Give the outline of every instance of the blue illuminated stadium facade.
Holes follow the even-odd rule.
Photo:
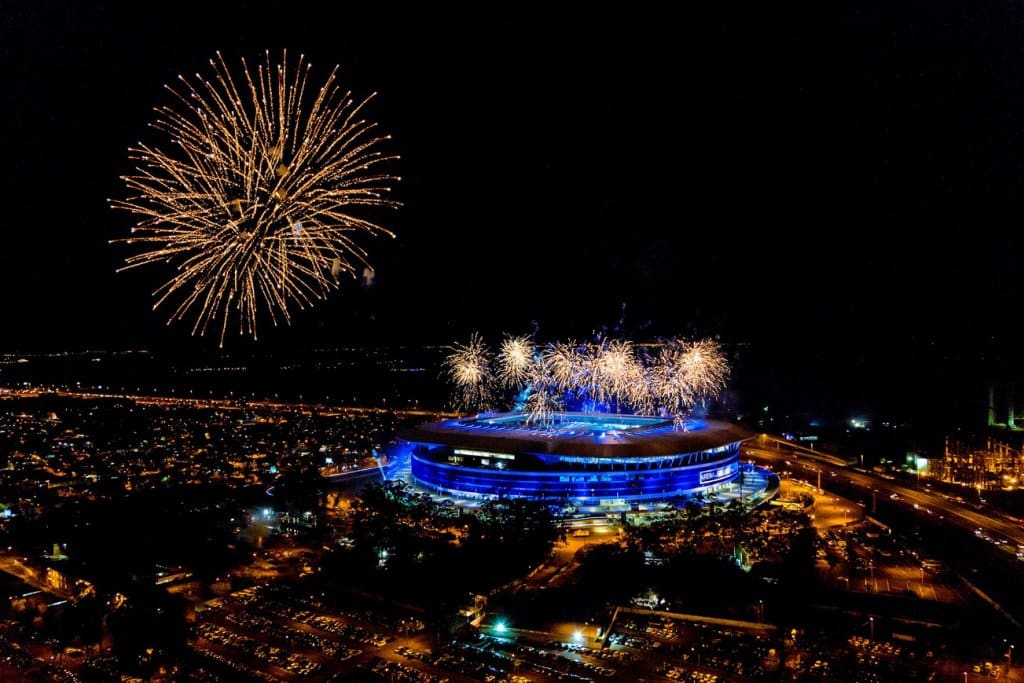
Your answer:
[[[529,423],[521,412],[469,417],[422,425],[402,433],[389,452],[392,462],[410,462],[412,477],[418,485],[438,493],[462,497],[505,495],[529,497],[565,497],[587,505],[663,500],[709,492],[735,481],[739,475],[739,446],[750,434],[732,424],[708,420],[690,420],[680,427],[671,418],[583,413],[556,413],[543,426]]]

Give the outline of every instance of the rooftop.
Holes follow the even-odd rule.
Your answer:
[[[524,413],[501,413],[476,416],[420,425],[401,433],[400,438],[408,441],[432,443],[494,451],[544,453],[598,457],[634,457],[672,455],[708,450],[747,439],[752,435],[738,425],[714,420],[687,420],[681,425],[674,424],[672,418],[596,413],[556,413],[544,422],[531,422]]]

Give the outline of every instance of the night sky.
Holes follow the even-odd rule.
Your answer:
[[[127,250],[107,242],[128,232],[131,218],[108,209],[107,198],[123,193],[117,175],[128,172],[127,146],[145,137],[153,106],[169,102],[161,87],[180,73],[204,72],[215,49],[233,61],[283,49],[305,53],[321,78],[334,63],[355,94],[380,93],[368,112],[394,139],[403,209],[382,218],[400,237],[366,243],[378,274],[371,288],[352,285],[288,329],[269,333],[266,345],[295,346],[333,341],[448,342],[475,329],[527,331],[535,320],[545,336],[582,336],[626,312],[627,325],[644,334],[713,333],[788,372],[801,367],[807,376],[862,377],[869,367],[883,375],[931,350],[948,360],[997,351],[1011,360],[1021,340],[1020,230],[1024,219],[1024,5],[1018,2],[865,2],[708,4],[684,10],[671,4],[451,5],[356,3],[7,3],[0,10],[0,118],[3,135],[0,350],[143,346],[204,349],[217,339],[191,340],[186,325],[165,328],[163,312],[152,313],[149,293],[166,273],[157,269],[114,274]]]

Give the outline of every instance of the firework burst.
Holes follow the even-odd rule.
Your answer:
[[[479,335],[474,333],[467,344],[454,344],[451,354],[446,358],[445,364],[450,378],[460,392],[458,403],[464,408],[470,410],[480,410],[488,407],[491,399],[491,385],[493,378],[491,370],[491,354]]]
[[[688,410],[695,404],[696,398],[683,361],[683,351],[678,343],[670,343],[661,349],[656,357],[655,362],[650,374],[652,392],[660,404],[664,406],[667,412],[675,415],[679,415]]]
[[[528,337],[506,337],[500,346],[493,372],[489,350],[478,335],[473,335],[468,344],[455,346],[446,361],[449,376],[460,392],[459,404],[470,409],[486,407],[505,390],[514,390],[530,422],[543,423],[568,404],[590,409],[595,405],[617,412],[626,410],[639,414],[671,414],[680,422],[698,401],[714,399],[723,389],[729,372],[728,362],[719,345],[710,339],[691,342],[676,339],[665,342],[655,356],[641,350],[629,340],[600,339],[591,343],[559,342],[548,344],[541,353],[537,351]]]
[[[579,350],[579,346],[574,342],[560,342],[547,345],[542,357],[551,375],[552,381],[559,390],[568,393],[581,386],[588,374],[587,369],[587,359]]]
[[[688,342],[673,340],[659,351],[650,373],[652,393],[657,401],[670,413],[679,415],[690,409],[697,401],[712,398],[718,395],[724,387],[728,374],[728,363],[718,344],[711,340]]]
[[[527,415],[527,423],[543,424],[549,421],[554,412],[564,409],[564,404],[560,395],[552,389],[551,385],[541,385],[532,388],[523,405],[523,410]]]
[[[638,358],[633,344],[627,340],[611,340],[598,345],[593,355],[593,373],[594,397],[598,402],[615,406],[629,406],[640,412],[648,412],[650,408],[649,393],[644,368]]]
[[[155,263],[169,263],[177,269],[174,275],[154,292],[156,306],[173,305],[169,322],[193,318],[193,335],[218,327],[221,345],[230,326],[255,338],[258,317],[267,316],[273,324],[290,323],[293,310],[309,308],[339,286],[341,274],[352,276],[370,266],[356,237],[393,233],[356,213],[367,207],[397,207],[388,197],[390,183],[399,179],[382,169],[384,163],[397,158],[378,150],[386,138],[361,116],[368,99],[356,100],[336,84],[336,67],[320,88],[309,84],[310,65],[301,56],[292,68],[284,53],[279,64],[272,64],[269,52],[254,69],[244,61],[236,78],[219,52],[211,63],[212,77],[179,78],[177,87],[167,86],[175,105],[158,107],[153,127],[167,137],[163,147],[140,143],[128,152],[137,165],[134,174],[123,177],[129,196],[111,201],[113,208],[129,211],[138,218],[130,237],[119,240],[140,250],[127,258],[122,270]]]
[[[528,336],[522,336],[516,337],[505,337],[498,351],[496,377],[502,385],[509,388],[519,386],[529,380],[534,366],[534,347]]]
[[[540,355],[535,357],[527,376],[527,395],[523,408],[528,416],[527,422],[536,422],[543,423],[549,420],[552,414],[564,408],[564,402],[563,393],[559,388],[550,364],[544,356]]]
[[[714,398],[724,389],[729,373],[728,362],[719,344],[712,340],[706,339],[684,344],[681,366],[686,373],[690,385],[695,396],[700,400]]]

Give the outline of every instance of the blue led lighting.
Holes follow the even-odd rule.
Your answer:
[[[705,420],[689,420],[681,427],[666,418],[616,414],[556,413],[543,426],[528,422],[524,414],[492,414],[437,423],[436,442],[400,439],[388,449],[390,471],[407,471],[418,485],[448,495],[483,496],[564,497],[592,504],[608,500],[649,501],[706,492],[736,479],[740,471],[739,450],[741,435],[732,435],[727,443],[698,436],[696,441],[679,439],[679,446],[697,445],[698,451],[663,454],[620,454],[586,450],[580,445],[590,443],[614,448],[625,439],[641,446],[645,438],[665,439],[664,435],[707,430]],[[466,434],[465,445],[461,445],[457,434]]]

